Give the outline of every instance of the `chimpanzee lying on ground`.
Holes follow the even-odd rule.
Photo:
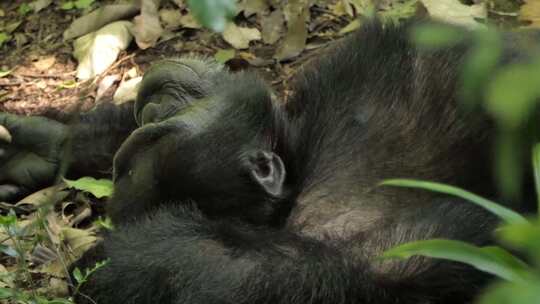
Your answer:
[[[92,267],[95,262],[108,258],[110,262],[92,276],[75,299],[79,303],[121,303],[462,303],[471,299],[486,277],[463,264],[417,257],[404,261],[381,261],[376,259],[384,250],[408,241],[436,238],[459,239],[479,245],[489,244],[496,220],[485,211],[453,197],[418,190],[377,187],[378,182],[388,178],[406,177],[450,183],[492,198],[496,192],[492,183],[490,145],[494,131],[488,119],[479,113],[463,113],[457,109],[456,95],[460,66],[467,48],[463,46],[432,52],[419,52],[408,40],[408,28],[384,27],[368,24],[299,73],[294,95],[286,106],[274,101],[269,89],[252,73],[232,74],[213,63],[192,59],[167,60],[155,65],[145,75],[132,118],[130,106],[106,107],[83,115],[71,129],[73,147],[70,166],[85,175],[108,169],[115,150],[114,165],[115,193],[107,208],[117,229],[76,264],[80,267]],[[11,184],[0,187],[0,194],[5,198],[50,181],[62,156],[61,147],[68,139],[66,126],[43,118],[27,118],[0,113],[0,123],[11,131],[14,142],[5,149],[0,182]]]

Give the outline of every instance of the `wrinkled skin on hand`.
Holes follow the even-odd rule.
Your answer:
[[[18,199],[27,194],[42,187],[52,184],[58,173],[63,161],[68,161],[65,149],[69,136],[68,128],[61,123],[42,117],[27,117],[4,113],[0,113],[0,125],[9,131],[11,138],[11,142],[7,142],[6,138],[0,139],[0,201],[12,201]]]

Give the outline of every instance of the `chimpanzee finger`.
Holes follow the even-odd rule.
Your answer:
[[[6,185],[0,185],[0,202],[5,202],[14,201],[18,198],[22,197],[26,192],[26,190],[22,187],[17,186],[9,184],[4,184]]]

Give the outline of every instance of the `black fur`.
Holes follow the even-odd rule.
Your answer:
[[[416,178],[453,184],[490,197],[497,196],[492,182],[490,146],[494,132],[489,120],[481,114],[462,113],[458,108],[457,98],[459,67],[467,51],[464,46],[429,53],[421,52],[408,41],[408,28],[385,27],[375,24],[365,26],[354,35],[340,42],[299,74],[294,96],[285,107],[273,100],[270,92],[253,74],[245,73],[232,75],[223,70],[216,71],[201,92],[182,88],[186,80],[166,72],[163,81],[174,84],[166,88],[147,86],[138,104],[159,95],[154,114],[123,143],[115,158],[115,191],[109,210],[116,227],[96,249],[87,254],[77,263],[77,267],[90,267],[98,260],[108,258],[109,264],[95,273],[76,296],[77,303],[89,303],[87,296],[101,304],[116,303],[414,303],[461,303],[469,301],[488,278],[464,264],[417,257],[404,261],[381,261],[376,258],[385,250],[403,242],[434,238],[459,239],[479,245],[489,244],[496,220],[483,210],[455,198],[418,190],[376,187],[381,180],[399,177]],[[252,175],[251,151],[260,151],[281,158],[287,175],[277,195],[269,193]],[[174,91],[196,97],[175,99]]]

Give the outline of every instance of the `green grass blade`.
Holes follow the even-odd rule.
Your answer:
[[[534,173],[535,185],[536,193],[537,197],[538,211],[539,217],[540,215],[540,143],[538,143],[534,145],[532,153],[532,160]]]
[[[412,242],[395,247],[385,252],[382,257],[383,259],[390,258],[396,258],[405,259],[410,257],[416,255],[449,260],[464,263],[470,265],[480,270],[510,281],[519,281],[524,279],[523,273],[528,269],[526,264],[503,249],[499,247],[479,247],[460,241],[440,239],[434,239],[422,241]]]
[[[405,179],[391,179],[383,182],[379,185],[388,186],[392,186],[414,188],[424,189],[432,191],[451,195],[465,199],[487,210],[496,215],[508,224],[523,224],[528,222],[522,215],[487,199],[481,197],[475,194],[456,187],[439,183],[430,182]]]

